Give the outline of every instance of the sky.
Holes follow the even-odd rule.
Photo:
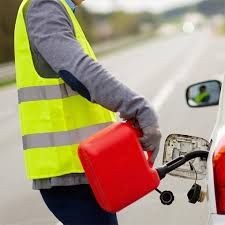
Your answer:
[[[129,11],[141,11],[145,10],[146,11],[161,12],[168,9],[177,7],[190,4],[201,1],[203,0],[86,0],[84,4],[91,10],[101,12],[105,12],[112,11],[112,9],[118,8],[123,9]]]

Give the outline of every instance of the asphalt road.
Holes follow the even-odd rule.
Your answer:
[[[159,113],[161,129],[163,136],[161,151],[157,159],[156,165],[160,165],[162,160],[163,146],[164,141],[167,135],[171,133],[179,133],[200,136],[204,138],[209,139],[216,117],[217,107],[201,109],[189,109],[185,102],[185,90],[188,85],[198,81],[219,78],[225,69],[224,61],[225,57],[225,39],[215,36],[205,29],[204,31],[188,35],[180,34],[172,37],[155,40],[150,40],[140,45],[131,47],[129,50],[122,50],[100,59],[107,69],[132,88],[147,97]],[[1,150],[0,165],[0,225],[52,225],[58,223],[55,219],[49,212],[41,200],[39,193],[31,190],[31,183],[25,180],[23,163],[21,141],[19,133],[19,125],[17,111],[17,98],[15,87],[11,86],[0,90],[1,97],[0,106],[0,115],[1,133],[0,138]],[[205,225],[207,220],[207,203],[192,205],[188,203],[186,196],[187,192],[194,182],[168,176],[160,186],[160,190],[173,190],[175,197],[175,203],[171,206],[165,206],[161,205],[158,193],[154,192],[124,210],[118,214],[120,225]],[[203,189],[206,187],[202,181]]]
[[[14,63],[7,63],[5,64],[1,64],[0,69],[0,82],[1,80],[4,81],[10,79],[12,79],[15,75],[15,68]]]

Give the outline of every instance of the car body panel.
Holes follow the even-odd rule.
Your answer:
[[[225,215],[223,215],[211,214],[209,220],[209,224],[207,225],[224,225],[225,224],[224,220],[225,222]]]
[[[222,86],[220,97],[219,106],[217,115],[217,119],[211,136],[212,145],[211,146],[207,164],[207,180],[208,188],[209,206],[209,210],[210,214],[217,214],[216,205],[215,189],[214,182],[213,162],[213,156],[218,146],[219,143],[225,135],[225,88],[223,84]],[[225,217],[224,219],[224,225],[225,223]],[[224,81],[223,83],[224,84],[225,80]]]

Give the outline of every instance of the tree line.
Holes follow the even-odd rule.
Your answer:
[[[8,0],[6,1],[1,1],[0,4],[0,62],[2,62],[9,61],[13,59],[13,38],[14,26],[16,18],[17,11],[20,3],[20,0]]]
[[[82,7],[81,9],[77,10],[77,16],[88,38],[91,43],[97,43],[101,42],[105,40],[121,38],[121,37],[129,35],[133,35],[143,31],[143,29],[148,30],[154,30],[158,23],[158,19],[157,16],[150,13],[139,13],[135,14],[123,12],[122,11],[109,13],[110,14],[101,14],[91,13]],[[13,36],[16,17],[19,6],[22,0],[8,0],[0,3],[0,63],[9,61],[13,61],[14,55]]]
[[[206,0],[190,5],[181,7],[174,9],[169,10],[165,12],[161,15],[161,19],[165,21],[176,18],[182,16],[187,13],[192,12],[197,12],[209,17],[214,15],[219,14],[224,15],[225,3],[225,1],[223,0]]]

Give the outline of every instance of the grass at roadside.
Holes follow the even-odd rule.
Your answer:
[[[215,34],[216,34],[220,35],[225,36],[225,21],[222,21],[218,22],[218,24],[216,24],[212,27]]]
[[[15,81],[15,78],[15,76],[10,76],[13,77],[14,77],[14,78],[9,79],[5,80],[0,80],[0,88],[10,85],[15,83],[16,79]]]
[[[96,55],[100,58],[106,55],[108,55],[114,53],[114,52],[123,50],[130,47],[133,47],[139,44],[148,39],[153,38],[157,35],[152,35],[152,33],[146,33],[140,35],[128,37],[120,40],[109,42],[101,46],[95,46],[94,48]],[[5,78],[0,79],[0,88],[5,87],[7,86],[15,83],[15,75],[12,75],[6,74]]]
[[[101,50],[97,50],[99,49],[94,47],[97,57],[101,57],[100,58],[118,51],[120,51],[130,47],[133,47],[139,44],[148,39],[151,39],[156,37],[156,35],[154,35],[151,33],[144,33],[144,34],[128,37],[121,40],[118,40],[117,44],[113,44],[113,46],[100,49]]]
[[[220,33],[224,35],[225,35],[225,23],[224,21],[220,28]]]

